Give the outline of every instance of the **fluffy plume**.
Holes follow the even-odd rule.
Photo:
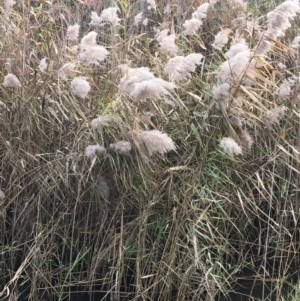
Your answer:
[[[201,4],[198,8],[197,11],[195,11],[192,15],[192,17],[201,21],[202,20],[206,18],[207,17],[207,13],[208,9],[209,8],[211,4],[207,3],[203,3],[205,4]]]
[[[218,50],[222,50],[223,47],[227,44],[229,40],[229,35],[233,32],[229,29],[225,29],[217,33],[216,37],[215,35],[215,40],[213,44],[212,45],[213,48]]]
[[[237,54],[232,58],[229,60],[222,63],[220,67],[217,75],[219,79],[222,83],[227,83],[231,85],[232,84],[241,80],[244,75],[245,75],[248,68],[251,55],[249,50],[247,50]]]
[[[80,76],[73,79],[71,83],[71,90],[74,94],[80,98],[85,99],[88,94],[91,88],[89,82],[88,82],[86,77],[84,77]]]
[[[207,11],[209,7],[212,4],[206,3],[204,3],[198,7],[197,11],[194,12],[191,19],[185,21],[183,25],[184,31],[182,32],[186,35],[196,35],[202,25],[202,20],[206,18],[207,16]]]
[[[292,86],[293,86],[295,82],[293,81],[291,82],[290,80],[286,79],[284,79],[277,89],[276,93],[280,99],[282,99],[290,96],[292,92]]]
[[[16,3],[16,1],[12,0],[4,0],[4,7],[5,9],[9,9],[13,7]]]
[[[6,197],[5,196],[4,192],[0,189],[0,200],[2,200]]]
[[[168,90],[176,89],[176,85],[172,83],[166,81],[160,78],[155,78],[153,79],[148,80],[138,83],[135,84],[133,89],[130,94],[132,98],[136,101],[144,101],[149,98],[158,98],[162,96],[170,94]]]
[[[91,127],[95,130],[101,131],[105,126],[110,126],[110,125],[112,121],[112,116],[108,115],[104,115],[96,118],[91,121]]]
[[[291,47],[295,49],[296,50],[298,50],[300,46],[300,36],[298,36],[294,38],[291,44]]]
[[[104,177],[103,177],[99,175],[97,179],[95,184],[98,191],[101,197],[105,199],[109,199],[108,198],[110,194],[110,189],[107,182]]]
[[[148,24],[148,18],[146,18],[142,21],[142,25],[147,26]]]
[[[285,1],[277,7],[272,11],[267,14],[268,25],[268,29],[264,32],[258,44],[255,48],[255,53],[262,56],[272,49],[273,44],[272,40],[277,40],[277,38],[283,36],[288,28],[292,27],[291,26],[290,20],[294,19],[297,14],[300,14],[300,10],[299,1]]]
[[[250,150],[253,144],[253,139],[246,131],[242,130],[239,134],[239,137],[241,144],[242,147],[247,150]]]
[[[198,53],[192,53],[185,57],[181,56],[177,56],[169,60],[164,69],[164,73],[167,74],[173,78],[175,82],[183,80],[186,80],[191,77],[191,73],[195,71],[196,70],[196,66],[200,64],[202,59],[203,59],[203,55]]]
[[[97,42],[96,39],[98,34],[94,31],[92,31],[90,32],[81,39],[80,43],[80,47],[83,49],[85,49],[87,47],[93,46],[97,46]]]
[[[280,120],[284,118],[288,109],[286,106],[281,106],[283,107],[276,107],[266,112],[265,113],[263,117],[264,122],[269,126],[274,125],[272,124],[277,124],[281,121]]]
[[[47,60],[48,59],[44,58],[40,61],[38,68],[41,72],[45,72],[46,71],[48,66]]]
[[[281,4],[275,8],[276,9],[272,11],[267,14],[268,26],[268,30],[269,30],[277,37],[283,36],[284,35],[286,30],[291,27],[291,23],[290,23],[289,19],[293,19],[296,15],[300,13],[300,7],[298,1],[286,1]]]
[[[155,10],[157,6],[156,7],[156,3],[155,0],[147,0],[147,4],[148,4],[147,8],[148,10],[153,9]]]
[[[99,65],[99,62],[101,62],[105,60],[107,55],[108,55],[108,51],[102,46],[96,45],[98,46],[88,46],[86,47],[80,52],[78,57],[81,63],[85,66],[95,65]]]
[[[67,30],[67,38],[68,40],[77,41],[79,35],[79,31],[80,25],[78,24],[74,24],[76,25],[69,26]]]
[[[138,13],[136,16],[135,14],[134,21],[134,25],[137,26],[142,22],[143,18],[143,12]]]
[[[159,44],[160,45],[160,49],[161,53],[165,54],[169,54],[173,56],[174,56],[177,54],[178,50],[178,48],[176,44],[175,45],[175,41],[176,35],[175,34],[171,34],[163,39]]]
[[[130,95],[130,94],[133,90],[136,83],[140,83],[140,82],[149,80],[155,78],[154,73],[150,72],[149,68],[144,67],[138,68],[128,68],[127,64],[122,66],[119,66],[122,72],[123,76],[120,81],[120,87],[121,91],[122,91]]]
[[[231,59],[237,55],[237,54],[245,51],[249,51],[248,45],[243,43],[239,43],[232,45],[228,51],[228,52],[225,53],[225,57],[227,60]]]
[[[105,155],[106,151],[106,149],[98,144],[94,145],[90,145],[86,147],[85,152],[86,157],[90,158],[88,159],[92,159],[96,156],[100,156]]]
[[[3,86],[5,87],[9,87],[16,88],[21,86],[21,84],[18,78],[13,74],[9,73],[10,74],[7,74],[4,78]]]
[[[130,142],[126,141],[118,141],[117,143],[113,144],[110,145],[110,148],[115,152],[122,155],[130,155],[130,151],[132,150],[132,146]]]
[[[102,21],[103,20],[99,17],[101,16],[98,16],[97,12],[93,11],[92,13],[91,11],[91,20],[89,24],[90,26],[99,27],[101,25]]]
[[[96,27],[98,27],[103,25],[106,23],[108,23],[115,27],[119,25],[121,19],[119,18],[118,17],[117,12],[117,8],[115,7],[110,7],[108,8],[103,10],[100,16],[98,16],[96,12],[92,12],[91,15],[91,21],[89,25]]]
[[[136,146],[140,156],[144,163],[149,164],[149,159],[154,153],[158,153],[163,154],[169,151],[176,149],[175,145],[172,139],[168,135],[157,130],[144,131],[140,132],[134,130],[130,131],[126,134],[129,140],[132,141],[132,145]]]
[[[67,63],[66,63],[58,70],[58,74],[60,78],[60,79],[65,80],[69,79],[72,75],[75,69],[76,65],[75,63],[69,62]]]
[[[197,33],[202,25],[203,24],[201,20],[195,18],[191,18],[193,19],[186,20],[183,25],[183,29],[184,28],[183,34],[188,35],[193,35],[197,34]]]
[[[212,94],[214,99],[218,100],[219,102],[223,102],[227,104],[230,99],[230,86],[228,83],[224,83],[217,86],[214,86],[212,90]]]
[[[175,145],[172,139],[165,133],[163,133],[157,130],[152,130],[148,131],[142,131],[140,134],[140,138],[143,142],[147,150],[148,154],[150,157],[156,152],[163,154],[169,151],[174,150],[176,149]]]
[[[136,101],[144,101],[148,98],[156,98],[164,95],[169,94],[169,90],[176,88],[176,85],[159,78],[155,77],[152,72],[150,72],[148,68],[143,67],[134,69],[130,68],[125,69],[125,75],[121,78],[120,83],[120,90],[128,94]]]
[[[242,153],[242,149],[233,138],[228,137],[225,137],[220,141],[220,145],[219,145],[222,150],[230,156],[232,157],[235,155],[241,155]]]
[[[178,48],[175,42],[176,35],[174,34],[168,35],[168,30],[164,30],[162,31],[157,33],[155,37],[158,42],[160,46],[160,52],[164,54],[169,54],[173,56],[174,56],[177,54],[178,50]]]

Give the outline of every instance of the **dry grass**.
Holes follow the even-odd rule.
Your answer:
[[[299,267],[299,110],[298,53],[288,46],[298,32],[298,19],[294,20],[286,35],[275,42],[271,51],[254,68],[254,85],[242,83],[248,72],[231,87],[232,95],[227,103],[212,98],[212,89],[217,83],[217,73],[231,42],[220,51],[213,49],[211,45],[220,29],[232,28],[231,21],[239,16],[258,19],[261,32],[266,28],[265,14],[275,8],[275,3],[251,3],[245,12],[226,1],[219,1],[209,10],[200,34],[191,37],[182,35],[182,25],[200,5],[191,1],[172,2],[169,16],[162,12],[168,1],[157,1],[157,11],[149,10],[143,1],[117,1],[121,25],[116,28],[106,25],[98,31],[97,43],[108,48],[109,56],[98,66],[87,67],[79,63],[67,81],[58,77],[58,70],[66,63],[78,60],[70,48],[77,43],[67,40],[66,32],[69,25],[80,24],[80,38],[92,30],[89,25],[92,7],[77,1],[58,1],[54,3],[31,1],[30,5],[19,3],[11,9],[1,8],[1,23],[0,82],[9,73],[16,74],[22,86],[13,88],[0,86],[0,189],[6,194],[0,204],[0,288],[2,297],[55,300],[72,297],[76,292],[101,292],[100,301],[110,297],[116,300],[213,300],[220,292],[227,293],[245,269],[255,278],[273,281],[280,294],[283,281]],[[127,62],[132,68],[147,67],[158,77],[168,80],[162,69],[171,57],[167,54],[161,54],[155,36],[154,27],[175,33],[180,56],[200,51],[205,57],[190,80],[179,83],[171,98],[173,105],[159,98],[137,103],[119,90],[119,82],[122,76],[118,66]],[[177,145],[176,150],[164,155],[154,154],[146,165],[143,155],[143,145],[133,140],[134,150],[130,156],[117,155],[108,145],[128,138],[128,131],[143,131],[152,129],[167,133]],[[248,131],[254,142],[250,149],[243,149],[243,155],[231,157],[219,148],[222,137],[231,137],[242,145],[241,131]],[[77,76],[85,76],[91,85],[91,91],[85,99],[78,98],[70,92],[70,81]],[[294,76],[296,80],[291,95],[283,99],[276,97],[276,90],[283,79]],[[285,105],[288,109],[285,118],[270,126],[264,114],[275,107]],[[107,147],[106,155],[89,160],[84,154],[86,146],[98,143]],[[134,16],[142,10],[148,19],[148,26],[133,26]],[[98,115],[109,123],[101,131],[93,130],[90,124]],[[259,33],[255,32],[246,40],[251,50],[259,42]],[[105,179],[110,191],[109,197],[98,190],[101,179]],[[49,65],[44,73],[37,67],[44,57]],[[103,1],[95,7],[98,13],[111,5]],[[288,67],[285,71],[279,71],[277,65],[280,61]]]

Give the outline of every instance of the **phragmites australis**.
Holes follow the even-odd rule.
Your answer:
[[[291,78],[287,78],[289,79],[284,79],[279,86],[275,93],[277,94],[280,99],[282,99],[286,98],[290,96],[292,92],[292,87],[294,86],[295,82],[295,80]]]
[[[230,156],[232,157],[235,155],[242,155],[242,149],[233,138],[228,137],[224,137],[220,142],[220,145],[219,145],[222,150]]]
[[[16,88],[21,86],[21,84],[19,80],[16,75],[15,75],[11,73],[8,74],[4,77],[3,86],[6,87]]]
[[[285,106],[278,107],[278,106],[264,113],[263,117],[263,121],[269,126],[271,126],[280,122],[280,120],[284,118],[288,110],[289,109]]]
[[[184,29],[183,34],[188,35],[196,35],[200,28],[203,24],[202,20],[206,18],[207,16],[207,11],[211,4],[207,3],[203,3],[205,4],[201,4],[196,11],[192,14],[192,18],[184,22],[183,27]]]
[[[142,67],[140,68],[127,68],[127,71],[125,71],[125,75],[121,78],[120,83],[120,90],[128,94],[136,101],[144,101],[148,98],[157,98],[166,95],[170,94],[169,91],[176,88],[175,84],[168,82],[160,78],[156,78],[153,74],[148,68]]]
[[[79,35],[79,31],[80,25],[78,24],[74,24],[76,25],[72,25],[68,27],[67,32],[67,39],[73,41],[77,41]]]
[[[89,82],[88,82],[86,77],[81,76],[73,79],[71,83],[71,90],[74,94],[75,95],[82,99],[86,98],[91,88]]]
[[[192,15],[192,17],[198,19],[198,20],[202,20],[206,18],[207,18],[207,14],[208,8],[212,5],[209,3],[204,3],[200,5],[197,9]]]
[[[196,70],[196,66],[200,64],[202,59],[203,59],[203,55],[199,53],[191,53],[185,57],[181,56],[177,56],[169,60],[165,67],[164,68],[164,73],[167,74],[173,78],[175,82],[186,80],[191,77],[191,73],[195,71]]]
[[[184,28],[183,34],[188,35],[193,35],[197,34],[197,33],[202,25],[203,24],[201,20],[195,18],[191,18],[193,19],[186,20],[183,25],[183,29]]]
[[[255,53],[262,56],[267,54],[267,53],[272,47],[274,43],[273,41],[276,41],[278,37],[282,37],[285,33],[287,29],[291,27],[290,20],[293,20],[297,14],[300,14],[300,8],[299,1],[290,0],[284,2],[278,6],[272,11],[267,14],[268,26],[267,30],[263,33],[260,39],[258,44],[255,48]]]
[[[291,47],[295,49],[296,50],[300,50],[300,36],[296,36],[293,40],[291,44]]]
[[[136,14],[134,18],[134,25],[137,26],[141,23],[144,18],[143,16],[143,12],[139,12],[141,13]]]
[[[90,46],[86,47],[80,52],[78,57],[83,66],[87,66],[93,65],[99,65],[99,63],[105,60],[107,55],[108,55],[108,51],[102,46],[98,45],[94,46]]]
[[[216,37],[215,35],[215,40],[213,44],[212,45],[213,48],[218,50],[222,50],[223,46],[224,48],[227,43],[228,43],[231,32],[232,33],[231,29],[229,29],[227,28],[217,33]]]
[[[98,144],[94,145],[90,145],[86,147],[85,152],[86,157],[90,158],[88,159],[92,159],[96,156],[101,156],[105,155],[106,151],[106,149]]]
[[[117,8],[115,7],[111,7],[107,8],[102,11],[100,16],[98,16],[96,12],[92,12],[91,15],[91,21],[89,25],[96,27],[102,26],[106,24],[107,23],[111,24],[112,27],[114,27],[118,26],[121,20],[122,19],[118,18],[117,12]]]
[[[223,83],[227,83],[231,85],[243,79],[243,78],[246,74],[250,76],[250,73],[247,73],[251,58],[251,54],[249,50],[244,51],[236,54],[235,56],[228,60],[222,63],[217,74],[219,80]]]
[[[160,31],[157,32],[155,37],[159,44],[160,48],[160,52],[164,54],[168,54],[172,56],[176,56],[178,51],[178,47],[175,43],[176,36],[177,35],[173,34],[168,35],[169,31],[167,28],[166,30]]]
[[[238,135],[241,143],[241,145],[242,147],[247,150],[250,150],[253,144],[253,139],[249,133],[243,130],[242,129]]]
[[[126,155],[129,156],[132,149],[132,146],[130,142],[121,140],[113,144],[110,144],[110,148],[115,152],[122,155]]]
[[[47,60],[48,59],[44,58],[40,61],[38,68],[41,72],[45,72],[46,71],[48,66]]]
[[[131,141],[131,145],[135,147],[144,163],[149,164],[149,159],[154,153],[158,153],[162,154],[176,149],[175,143],[173,141],[168,135],[157,130],[144,131],[140,131],[132,130],[126,134],[127,138]]]
[[[213,87],[212,91],[212,95],[214,99],[220,102],[227,104],[230,99],[230,86],[228,83],[224,83]]]
[[[245,51],[249,52],[249,48],[247,44],[245,43],[237,43],[232,45],[231,45],[230,49],[225,53],[225,57],[227,60],[231,59],[237,55],[239,53],[241,53]]]
[[[90,46],[96,46],[97,44],[97,32],[93,31],[91,31],[82,38],[79,45],[81,48],[82,49],[83,49]]]
[[[16,1],[14,0],[4,0],[4,7],[5,9],[9,9],[13,7],[16,3]]]
[[[140,134],[140,138],[143,142],[147,150],[148,154],[150,157],[156,152],[163,154],[169,151],[174,150],[176,149],[175,145],[172,139],[165,133],[163,133],[157,130],[152,130],[148,131],[142,131]]]
[[[102,131],[102,129],[106,126],[110,126],[110,125],[112,121],[112,116],[110,115],[102,115],[92,120],[90,124],[94,131],[95,130]]]

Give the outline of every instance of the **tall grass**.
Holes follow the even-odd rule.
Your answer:
[[[298,45],[291,46],[293,40],[299,33],[296,1],[285,1],[296,6],[290,13],[291,27],[287,22],[287,11],[278,14],[284,30],[277,36],[267,14],[281,4],[273,2],[212,1],[206,10],[196,12],[202,1],[157,1],[155,9],[154,2],[117,0],[88,4],[81,1],[19,1],[10,8],[11,1],[6,1],[1,7],[0,123],[1,127],[0,146],[0,213],[0,297],[59,300],[72,297],[76,292],[101,293],[100,300],[214,300],[220,293],[226,295],[245,271],[253,278],[274,283],[274,289],[280,297],[283,283],[299,266],[299,111],[298,96],[299,92]],[[115,26],[108,22],[102,12],[109,7],[116,7]],[[181,68],[175,72],[176,66],[164,70],[170,59],[180,55]],[[79,25],[78,38],[70,33],[70,26]],[[196,29],[186,30],[190,19],[195,19]],[[240,44],[242,49],[233,54],[233,44]],[[98,14],[93,16],[96,26],[90,25],[93,10]],[[133,17],[142,12],[140,23]],[[89,34],[90,40],[81,40]],[[192,58],[191,53],[202,54]]]

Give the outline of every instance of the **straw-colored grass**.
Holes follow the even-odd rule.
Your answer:
[[[0,5],[0,62],[0,157],[0,297],[34,300],[70,300],[76,293],[101,293],[100,300],[213,300],[219,295],[227,294],[245,271],[254,278],[273,282],[279,299],[284,281],[299,267],[299,160],[300,156],[299,131],[299,90],[298,49],[291,47],[291,41],[300,33],[298,16],[290,19],[291,25],[281,36],[261,36],[268,29],[267,14],[280,4],[273,1],[249,3],[244,8],[236,1],[217,1],[208,8],[195,35],[185,35],[183,24],[192,18],[202,1],[157,1],[157,9],[151,8],[152,1],[95,1],[93,6],[84,1],[58,1],[54,3],[46,1],[20,1],[8,9],[10,0]],[[255,22],[254,28],[240,31],[249,50],[235,63],[227,53],[233,42],[241,42],[231,21],[239,17]],[[201,53],[204,58],[193,65],[190,60],[180,72],[184,73],[183,80],[173,81],[171,71],[164,73],[164,67],[176,53],[185,57],[193,53]],[[90,25],[92,10],[99,14],[116,3],[119,25],[103,24],[98,29]],[[68,26],[80,24],[78,41],[68,39]],[[93,31],[97,33],[96,40],[80,43],[83,37]],[[142,11],[143,15],[140,25],[134,26],[134,17]],[[169,29],[168,41],[157,33]],[[263,42],[273,44],[261,55]],[[279,86],[289,78],[289,89]],[[94,49],[94,58],[82,56]],[[65,64],[75,64],[68,74]],[[14,74],[19,81],[11,79],[7,74]],[[223,39],[215,42],[216,35]]]

